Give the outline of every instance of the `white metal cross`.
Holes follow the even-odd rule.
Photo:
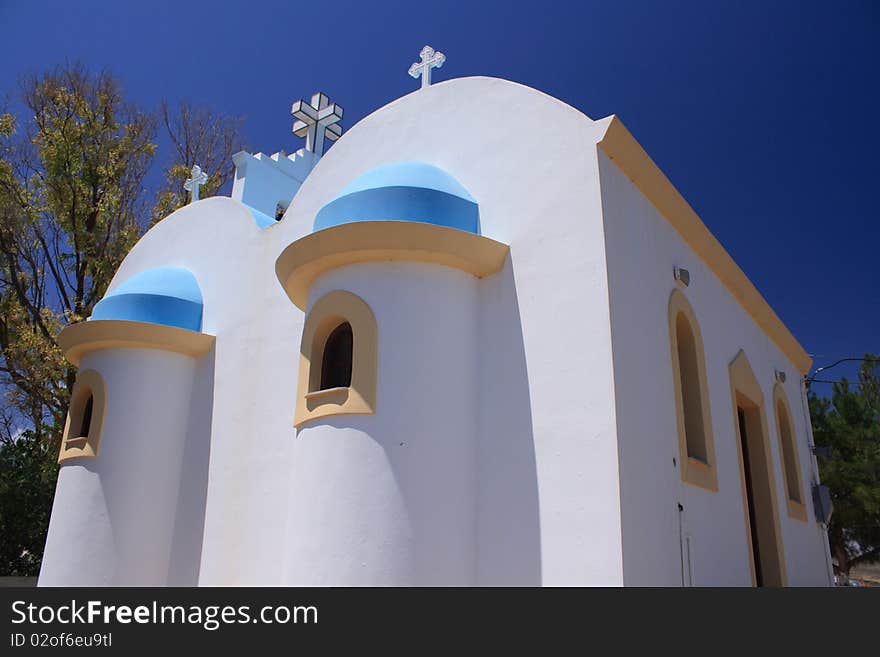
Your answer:
[[[409,69],[409,75],[414,78],[421,77],[421,88],[425,88],[431,84],[431,68],[441,68],[446,58],[442,52],[436,51],[430,46],[426,45],[420,52],[421,61],[412,64]]]
[[[335,103],[330,104],[329,99],[325,94],[318,92],[312,96],[311,104],[301,99],[292,104],[291,114],[296,118],[292,131],[297,136],[306,138],[305,150],[312,152],[319,157],[323,154],[325,138],[335,142],[342,134],[342,129],[338,122],[343,118],[343,108]]]
[[[199,200],[199,188],[207,182],[208,176],[198,165],[194,165],[191,170],[191,177],[186,180],[184,184],[184,189],[191,192],[191,203]]]

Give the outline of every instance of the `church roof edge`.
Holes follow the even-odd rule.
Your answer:
[[[802,374],[807,374],[812,364],[812,359],[754,285],[671,182],[615,114],[596,121],[600,125],[604,125],[604,132],[597,145],[614,162],[679,234],[716,276],[756,323],[794,364]]]

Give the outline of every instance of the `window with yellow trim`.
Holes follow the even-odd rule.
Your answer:
[[[787,399],[781,384],[777,383],[774,389],[774,403],[777,421],[777,430],[779,442],[779,448],[789,516],[806,521],[806,509],[804,501],[802,481],[798,463],[797,448],[791,415]]]
[[[683,481],[717,492],[717,480],[704,355],[701,333],[693,310],[683,293],[679,290],[674,290],[669,301],[669,326],[677,427],[679,443],[680,470]]]
[[[92,370],[79,371],[72,395],[62,441],[59,462],[72,458],[87,457],[94,457],[98,456],[106,404],[106,397],[103,379],[97,371]]]
[[[297,398],[294,425],[298,426],[306,421],[328,416],[348,414],[371,414],[375,412],[377,371],[377,325],[372,311],[363,299],[347,291],[335,290],[318,299],[309,310],[304,325],[301,346]]]
[[[320,390],[326,390],[339,387],[350,387],[351,383],[353,350],[353,334],[350,322],[345,321],[332,330],[324,345],[321,363]]]

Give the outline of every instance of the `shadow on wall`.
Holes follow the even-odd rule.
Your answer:
[[[468,586],[472,585],[533,586],[541,584],[538,490],[528,376],[513,272],[509,261],[502,272],[478,282],[438,271],[440,266],[405,263],[389,273],[390,282],[422,276],[434,285],[429,303],[422,303],[421,293],[429,288],[422,284],[402,285],[376,305],[380,337],[379,410],[376,415],[331,415],[299,428],[294,452],[288,539],[290,545],[285,583],[289,585],[349,585]],[[408,338],[420,334],[422,342]],[[459,310],[449,306],[461,301]]]
[[[541,586],[541,553],[538,486],[529,383],[521,321],[512,262],[509,255],[501,272],[480,282],[480,337],[481,351],[479,395],[477,464],[478,482],[477,542],[478,548],[478,586]]]
[[[192,391],[186,441],[182,458],[181,475],[169,563],[168,586],[198,586],[204,529],[210,455],[211,429],[212,424],[203,419],[213,417],[213,397],[216,346],[211,351],[202,357],[196,369]]]

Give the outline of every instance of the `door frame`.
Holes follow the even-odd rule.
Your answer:
[[[739,468],[748,557],[752,586],[756,586],[756,580],[751,528],[745,479],[745,464],[743,460],[742,442],[737,409],[746,405],[745,411],[757,415],[759,421],[755,423],[760,435],[761,456],[766,464],[766,483],[769,487],[772,522],[770,529],[772,534],[776,570],[766,571],[762,557],[762,573],[765,586],[787,586],[786,568],[779,517],[775,471],[776,470],[770,443],[764,397],[759,383],[744,351],[740,350],[729,366],[730,383],[734,429],[737,442],[736,447]],[[763,546],[759,544],[759,549],[763,554]],[[763,518],[755,522],[767,522]]]

